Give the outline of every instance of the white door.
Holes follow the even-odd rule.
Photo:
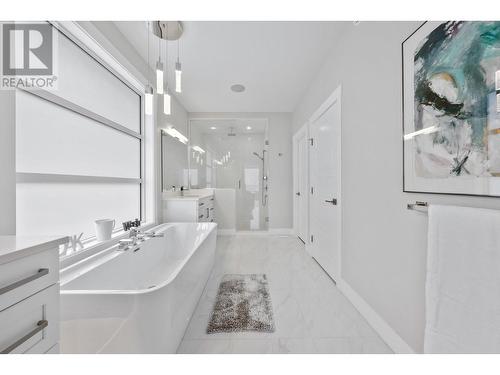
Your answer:
[[[309,149],[310,167],[310,190],[309,194],[310,200],[309,212],[310,222],[310,243],[307,249],[328,274],[336,281],[340,275],[341,204],[340,197],[341,175],[340,171],[341,165],[340,161],[341,151],[341,128],[340,87],[332,95],[320,108],[311,119],[309,128],[310,144]]]
[[[298,131],[294,137],[294,210],[295,228],[296,234],[304,243],[308,241],[308,157],[308,149],[307,126],[305,126]]]

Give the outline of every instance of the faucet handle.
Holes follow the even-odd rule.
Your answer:
[[[129,230],[131,226],[130,225],[130,221],[125,221],[127,222],[122,222],[123,229],[124,231],[128,231]]]
[[[127,239],[123,239],[119,240],[118,245],[118,249],[121,250],[128,250],[131,245],[132,247],[135,243],[136,242],[132,239],[131,238]]]

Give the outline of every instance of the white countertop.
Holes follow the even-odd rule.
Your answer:
[[[46,236],[16,236],[13,235],[9,236],[0,236],[0,264],[6,263],[26,256],[54,248],[56,248],[60,245],[66,243],[70,238],[66,236],[62,237]]]
[[[182,197],[179,192],[163,192],[163,200],[197,200],[206,198],[214,195],[214,191],[210,189],[195,189],[186,191]]]

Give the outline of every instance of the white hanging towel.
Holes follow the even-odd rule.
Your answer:
[[[474,208],[430,205],[429,211],[428,246],[426,289],[426,322],[424,346],[424,353],[500,353],[500,211]]]

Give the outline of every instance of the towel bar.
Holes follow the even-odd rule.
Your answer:
[[[427,208],[428,206],[428,202],[421,201],[417,201],[414,203],[408,203],[407,205],[407,209],[412,210],[416,208]]]

